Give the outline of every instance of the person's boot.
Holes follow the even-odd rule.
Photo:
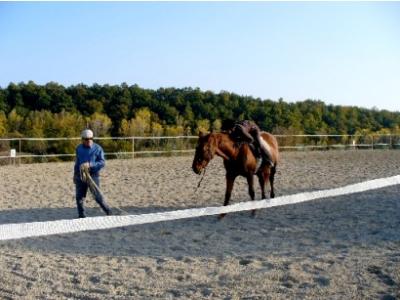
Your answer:
[[[83,205],[84,199],[80,199],[75,201],[77,202],[78,216],[80,218],[86,218],[85,210]]]

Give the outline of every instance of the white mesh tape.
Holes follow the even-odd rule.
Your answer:
[[[136,215],[96,217],[81,219],[75,219],[41,222],[10,224],[6,224],[0,225],[0,240],[6,240],[49,235],[70,233],[84,231],[106,229],[134,225],[189,218],[256,209],[292,204],[323,198],[331,197],[377,189],[389,186],[400,184],[400,175],[396,176],[372,180],[337,188],[296,194],[258,201],[243,202],[227,206],[198,208],[180,210],[165,212]]]

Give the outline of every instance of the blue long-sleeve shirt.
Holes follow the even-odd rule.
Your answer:
[[[87,147],[81,144],[76,148],[76,158],[74,168],[74,176],[79,177],[80,172],[79,168],[82,163],[89,162],[90,166],[90,173],[92,177],[95,176],[95,177],[99,176],[99,172],[105,165],[104,151],[100,145],[93,143],[91,147]]]

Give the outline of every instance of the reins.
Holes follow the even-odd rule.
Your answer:
[[[203,180],[206,172],[206,168],[204,168],[204,171],[202,176],[197,186],[197,189],[200,187],[201,183]]]

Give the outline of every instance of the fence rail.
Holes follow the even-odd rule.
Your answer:
[[[106,156],[110,157],[125,158],[132,158],[140,156],[163,155],[173,155],[189,153],[193,153],[197,142],[197,136],[159,136],[139,137],[133,136],[131,137],[98,137],[94,139],[104,148]],[[369,135],[309,135],[304,134],[300,135],[274,135],[278,140],[280,150],[293,151],[323,150],[332,149],[400,149],[400,135],[381,134]],[[19,162],[52,161],[59,160],[69,160],[75,156],[74,150],[80,139],[79,137],[39,138],[34,138],[23,137],[19,138],[0,138],[0,163],[8,160],[11,164],[17,160]]]

